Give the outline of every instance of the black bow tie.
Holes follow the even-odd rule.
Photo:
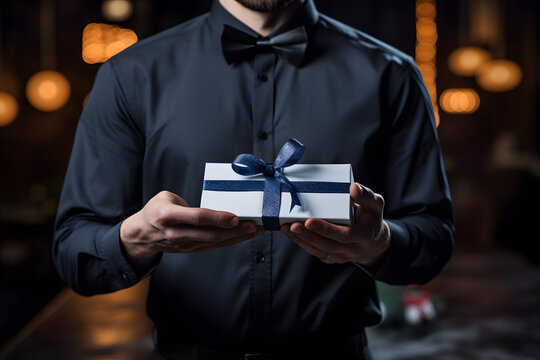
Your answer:
[[[224,56],[228,64],[235,63],[243,60],[252,56],[257,52],[273,52],[285,59],[296,67],[300,67],[307,45],[307,37],[305,29],[303,26],[293,29],[277,35],[271,38],[256,38],[242,31],[225,24],[221,38],[222,48]]]

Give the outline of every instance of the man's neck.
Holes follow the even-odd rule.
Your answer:
[[[303,0],[292,0],[291,3],[282,9],[272,12],[261,12],[249,9],[235,0],[219,0],[220,4],[230,13],[236,18],[262,36],[267,36],[277,29],[287,21],[298,7],[305,1]]]

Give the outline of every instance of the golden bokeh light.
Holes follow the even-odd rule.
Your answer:
[[[512,90],[520,84],[522,80],[522,70],[518,64],[509,60],[494,60],[484,64],[479,70],[476,79],[479,86],[488,91],[495,92],[500,92]]]
[[[451,71],[457,75],[462,76],[475,76],[482,65],[491,60],[491,54],[487,51],[479,47],[471,46],[462,47],[455,50],[451,53],[448,59],[448,65]]]
[[[121,22],[126,20],[132,15],[133,11],[133,4],[128,0],[105,0],[102,5],[102,13],[105,18],[110,21],[117,22]]]
[[[439,126],[440,119],[437,102],[437,93],[436,80],[437,72],[436,65],[437,43],[438,38],[437,27],[435,20],[436,16],[436,4],[435,0],[416,0],[416,37],[415,60],[430,96],[434,112],[436,126]]]
[[[443,91],[440,97],[440,103],[441,107],[446,113],[455,114],[469,114],[473,113],[477,111],[480,105],[480,98],[478,94],[475,90],[467,88],[456,88]]]
[[[436,15],[436,8],[434,3],[428,2],[420,2],[416,7],[416,14],[417,18],[422,18],[435,19]]]
[[[83,31],[82,57],[85,62],[91,64],[102,63],[106,61],[111,57],[117,54],[138,41],[138,37],[133,30],[121,28],[117,26],[97,23],[91,23],[86,26]]]
[[[15,98],[11,94],[4,92],[0,92],[0,127],[9,125],[15,120],[18,114],[19,108],[18,104]]]
[[[425,82],[432,81],[436,78],[437,72],[437,71],[434,65],[429,63],[423,63],[418,65],[418,67],[423,77]]]
[[[42,71],[33,75],[29,80],[26,87],[26,96],[31,105],[37,109],[46,112],[55,111],[63,107],[68,101],[70,97],[71,89],[70,83],[66,77],[60,73],[55,71]]]
[[[434,62],[436,54],[437,49],[434,43],[430,43],[432,44],[417,44],[416,49],[416,58],[417,62],[421,64],[426,63],[430,63]]]

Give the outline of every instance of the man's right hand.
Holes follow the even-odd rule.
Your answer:
[[[162,191],[155,196],[138,212],[129,217],[121,224],[120,237],[129,261],[138,271],[142,271],[148,267],[159,253],[163,252],[186,253],[198,253],[217,248],[229,246],[247,240],[264,233],[265,228],[257,226],[253,221],[239,221],[238,217],[232,213],[201,208],[190,208],[185,200],[173,193],[166,191]]]

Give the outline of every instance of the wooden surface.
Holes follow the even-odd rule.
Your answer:
[[[145,313],[145,302],[149,282],[145,280],[132,288],[105,295],[83,297],[66,288],[59,293],[27,326],[0,351],[0,359],[79,359],[83,360],[100,359],[148,359],[153,347],[151,336],[152,324]]]
[[[523,258],[504,251],[485,251],[480,253],[457,253],[439,276],[425,287],[435,295],[443,299],[446,305],[433,325],[421,335],[403,328],[394,328],[383,325],[368,330],[368,340],[376,360],[427,359],[460,360],[464,359],[509,360],[519,359],[526,360],[540,359],[540,268],[526,262]],[[145,302],[148,285],[146,280],[132,288],[111,294],[84,298],[66,288],[0,352],[0,359],[74,359],[78,360],[107,359],[147,359],[152,350],[151,331],[152,325],[145,312]]]

